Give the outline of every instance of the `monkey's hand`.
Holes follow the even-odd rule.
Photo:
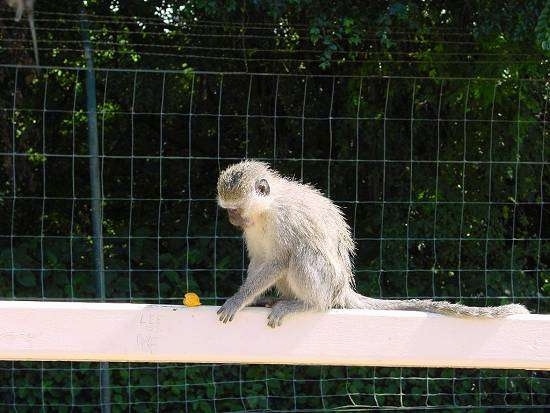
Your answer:
[[[219,320],[225,323],[232,320],[237,312],[254,301],[254,299],[263,293],[275,283],[280,272],[281,268],[281,264],[274,262],[268,262],[258,265],[250,263],[247,278],[237,293],[227,300],[220,308],[217,313],[220,317]]]
[[[219,316],[219,320],[225,323],[232,321],[236,313],[242,309],[245,305],[244,300],[237,294],[228,299],[219,309],[217,313]]]

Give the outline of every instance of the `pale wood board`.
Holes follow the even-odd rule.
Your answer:
[[[461,319],[417,312],[354,310],[334,310],[324,313],[299,314],[286,319],[282,326],[274,329],[267,326],[266,319],[269,308],[247,308],[240,312],[230,324],[219,323],[216,313],[218,307],[204,306],[189,308],[181,306],[107,303],[17,301],[0,301],[0,360],[123,361],[146,362],[250,363],[342,365],[531,369],[550,369],[550,315],[519,315],[501,319]]]

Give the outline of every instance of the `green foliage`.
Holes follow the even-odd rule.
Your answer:
[[[547,1],[546,4],[542,10],[540,15],[536,26],[535,31],[537,42],[542,49],[546,51],[550,51],[550,1]]]
[[[219,304],[240,285],[247,262],[242,240],[216,207],[215,186],[219,168],[244,156],[271,160],[280,171],[316,185],[342,206],[357,238],[357,290],[370,296],[447,298],[481,306],[521,300],[534,312],[550,311],[550,283],[547,196],[550,192],[547,111],[548,95],[546,49],[549,6],[542,1],[506,2],[319,1],[315,0],[230,2],[190,1],[182,8],[162,1],[120,2],[118,11],[111,10],[112,2],[87,1],[87,12],[109,17],[91,19],[95,67],[124,69],[96,71],[102,180],[104,248],[108,300],[179,304],[185,291],[196,291],[205,304]],[[0,128],[0,141],[4,148],[0,164],[0,294],[15,299],[96,299],[91,223],[87,130],[82,52],[71,53],[81,34],[62,25],[68,23],[60,17],[55,26],[41,27],[40,35],[54,45],[41,56],[53,69],[0,68],[0,120],[10,128]],[[543,372],[348,367],[114,364],[110,365],[113,411],[165,411],[326,410],[352,404],[383,408],[471,408],[547,406],[549,375]],[[18,411],[68,411],[72,405],[83,411],[98,411],[99,365],[92,363],[2,363],[2,406],[16,405]],[[78,12],[74,2],[37,3],[41,11]],[[155,8],[175,6],[165,27]],[[24,63],[23,53],[5,50],[3,57]],[[269,36],[253,26],[269,23]],[[246,70],[264,75],[229,74]]]

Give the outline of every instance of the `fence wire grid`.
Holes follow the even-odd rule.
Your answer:
[[[197,291],[206,304],[220,304],[235,291],[245,274],[247,259],[242,239],[215,204],[215,183],[220,169],[245,157],[266,160],[283,173],[316,185],[344,209],[358,246],[356,279],[360,293],[384,298],[411,297],[457,300],[474,305],[492,305],[510,302],[524,303],[532,312],[549,312],[547,184],[546,82],[384,77],[294,76],[275,74],[190,73],[96,69],[106,288],[107,301],[179,303],[185,291]],[[75,68],[42,68],[47,75],[29,82],[33,68],[2,66],[4,78],[2,117],[9,128],[4,129],[2,159],[1,291],[7,299],[94,300],[96,296],[90,206],[89,161],[83,69]],[[388,407],[548,407],[549,375],[544,372],[279,366],[114,364],[109,367],[112,409],[260,410],[321,409],[347,406]],[[99,366],[93,363],[2,363],[4,406],[20,410],[23,406],[53,408],[73,406],[92,409],[98,408]]]
[[[550,248],[548,111],[549,87],[547,79],[518,79],[508,75],[419,76],[420,63],[407,59],[415,45],[406,32],[397,40],[403,57],[384,62],[384,52],[353,63],[383,67],[376,75],[324,74],[302,69],[318,63],[319,52],[302,45],[294,51],[283,50],[271,28],[262,24],[234,27],[229,33],[212,23],[185,32],[179,47],[152,20],[126,31],[124,20],[89,16],[95,55],[104,65],[93,70],[96,98],[105,301],[179,304],[187,291],[197,292],[204,304],[219,305],[235,292],[246,274],[247,258],[243,240],[215,203],[215,184],[220,170],[244,158],[262,159],[284,174],[315,185],[342,207],[357,245],[356,276],[358,291],[372,297],[442,299],[483,306],[514,302],[524,304],[534,313],[550,312]],[[42,66],[32,66],[30,40],[4,15],[0,39],[4,51],[0,71],[0,297],[14,300],[98,301],[92,211],[86,69],[81,64],[81,16],[43,12],[36,14]],[[24,411],[245,411],[320,411],[332,409],[550,409],[550,373],[542,371],[314,366],[246,365],[37,362],[0,362],[0,405],[3,410]],[[422,45],[450,44],[457,49],[439,64],[465,65],[475,43],[465,34],[448,32]],[[139,35],[146,25],[154,41],[114,47],[108,35]],[[498,61],[499,55],[481,54],[472,65],[480,73]],[[109,398],[105,408],[101,376],[107,367]],[[24,51],[26,66],[6,61]],[[163,59],[167,62],[164,69],[147,69]],[[508,55],[510,59],[529,59],[529,55]],[[93,32],[102,23],[111,30]],[[142,59],[138,69],[131,59]]]

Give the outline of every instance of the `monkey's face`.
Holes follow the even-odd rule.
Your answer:
[[[230,223],[238,228],[245,229],[251,227],[256,222],[258,217],[269,205],[270,186],[266,178],[263,177],[266,171],[264,164],[252,162],[248,161],[231,166],[220,174],[217,187],[218,191],[218,202],[221,207],[227,209]]]
[[[227,208],[228,215],[230,223],[235,226],[243,229],[249,226],[251,222],[249,218],[245,218],[242,213],[242,208]]]
[[[224,197],[219,193],[218,200],[220,206],[227,210],[230,223],[238,228],[245,229],[253,225],[256,221],[258,217],[267,207],[269,201],[266,199],[269,195],[270,188],[266,179],[263,178],[256,181],[251,188],[243,193],[238,192],[230,194],[233,196],[227,196],[228,194]]]

